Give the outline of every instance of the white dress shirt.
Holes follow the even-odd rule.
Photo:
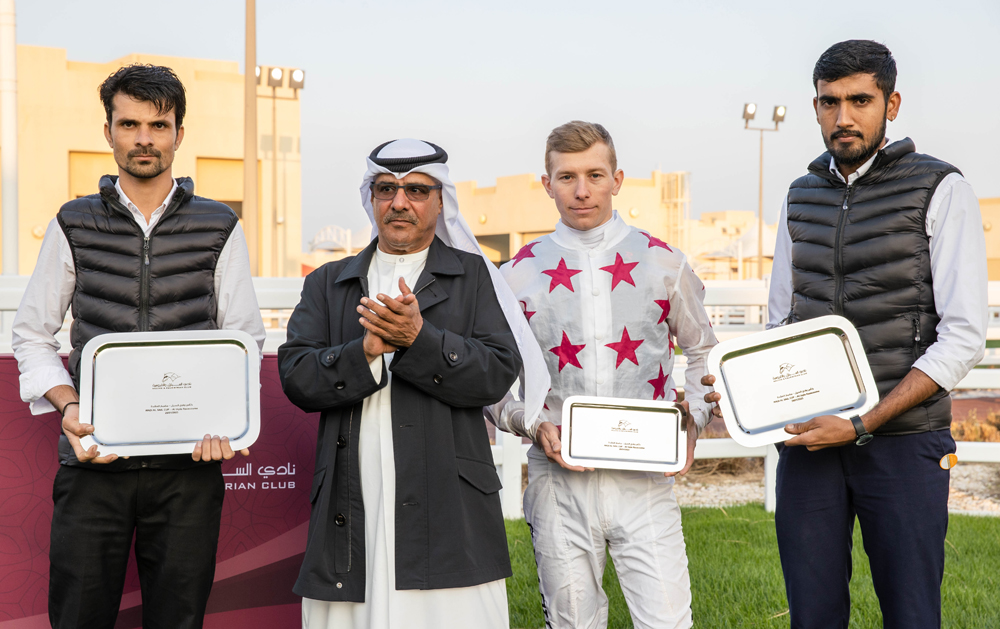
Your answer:
[[[57,219],[53,218],[46,231],[35,268],[24,293],[14,321],[12,347],[20,370],[20,391],[22,400],[29,403],[32,414],[47,413],[56,410],[44,397],[45,393],[59,385],[74,385],[58,354],[60,345],[55,336],[61,328],[75,291],[75,267],[71,248]],[[214,285],[218,306],[216,321],[218,328],[242,330],[250,334],[262,349],[266,335],[252,283],[247,246],[241,226],[237,224],[220,253],[215,270]],[[128,208],[145,235],[149,235],[166,209],[178,186],[176,181],[161,205],[153,212],[148,223],[142,213],[127,197],[116,181],[116,187],[121,203]]]
[[[945,390],[952,390],[983,357],[988,323],[988,280],[984,232],[978,201],[970,185],[961,174],[951,173],[943,179],[932,195],[927,214],[925,227],[929,240],[933,291],[936,311],[941,320],[936,327],[938,338],[913,365]],[[768,328],[781,325],[790,313],[793,293],[791,259],[792,243],[787,224],[787,194],[779,218],[768,305],[769,313]],[[875,160],[874,156],[845,180],[831,157],[830,170],[848,186],[867,173]]]

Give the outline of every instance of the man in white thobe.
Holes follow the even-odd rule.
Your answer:
[[[370,156],[360,194],[374,226],[375,240],[357,256],[323,266],[306,279],[301,302],[290,319],[288,341],[279,351],[279,368],[286,393],[300,407],[323,411],[308,546],[295,591],[303,596],[303,626],[311,628],[507,628],[508,622],[505,578],[511,574],[498,492],[499,486],[481,408],[502,398],[516,378],[527,354],[525,369],[543,371],[542,357],[509,290],[479,251],[458,211],[444,151],[431,143],[399,139],[376,148]]]

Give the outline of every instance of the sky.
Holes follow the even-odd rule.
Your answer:
[[[367,154],[384,140],[416,136],[446,148],[453,181],[476,180],[479,186],[492,186],[498,176],[543,172],[544,142],[549,130],[573,118],[599,122],[611,131],[625,176],[647,178],[654,169],[691,172],[691,216],[713,211],[757,209],[760,134],[743,130],[743,103],[757,102],[759,123],[767,127],[774,105],[785,105],[789,112],[779,131],[764,136],[764,219],[775,222],[787,187],[824,148],[812,107],[812,68],[819,55],[832,44],[845,39],[872,39],[886,44],[896,57],[902,105],[899,117],[886,130],[890,140],[912,137],[920,150],[958,166],[980,197],[1000,197],[1000,3],[995,0],[793,2],[650,1],[646,2],[536,1],[343,2],[327,0],[257,0],[257,64],[305,68],[306,87],[301,93],[303,247],[325,225],[368,228],[358,192]],[[243,66],[244,0],[174,0],[158,3],[103,0],[18,0],[17,31],[18,43],[65,48],[70,60],[103,63],[134,52],[238,61]]]

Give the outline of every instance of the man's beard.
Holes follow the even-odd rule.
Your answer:
[[[153,147],[147,150],[139,149],[134,149],[126,155],[125,163],[121,166],[123,170],[133,177],[141,179],[149,179],[157,177],[167,169],[162,158],[162,153]],[[153,156],[155,160],[146,164],[137,164],[132,159],[139,156]]]
[[[853,130],[839,130],[834,132],[830,138],[824,138],[825,145],[838,166],[851,168],[860,166],[866,162],[877,152],[885,137],[886,125],[886,120],[884,116],[880,129],[871,140],[866,142],[864,137],[860,132]],[[853,146],[838,148],[835,140],[840,137],[859,137],[862,141]]]

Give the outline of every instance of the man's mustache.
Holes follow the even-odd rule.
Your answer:
[[[404,211],[396,211],[390,210],[390,212],[385,215],[382,220],[383,224],[388,224],[393,221],[404,221],[416,225],[418,222],[415,217],[408,212]]]
[[[863,139],[863,135],[859,131],[853,130],[841,130],[834,132],[831,136],[831,140],[836,139],[843,137],[857,137]]]
[[[128,152],[127,157],[132,158],[140,156],[149,156],[158,158],[162,156],[161,152],[153,147],[147,148],[140,148],[134,149]]]

